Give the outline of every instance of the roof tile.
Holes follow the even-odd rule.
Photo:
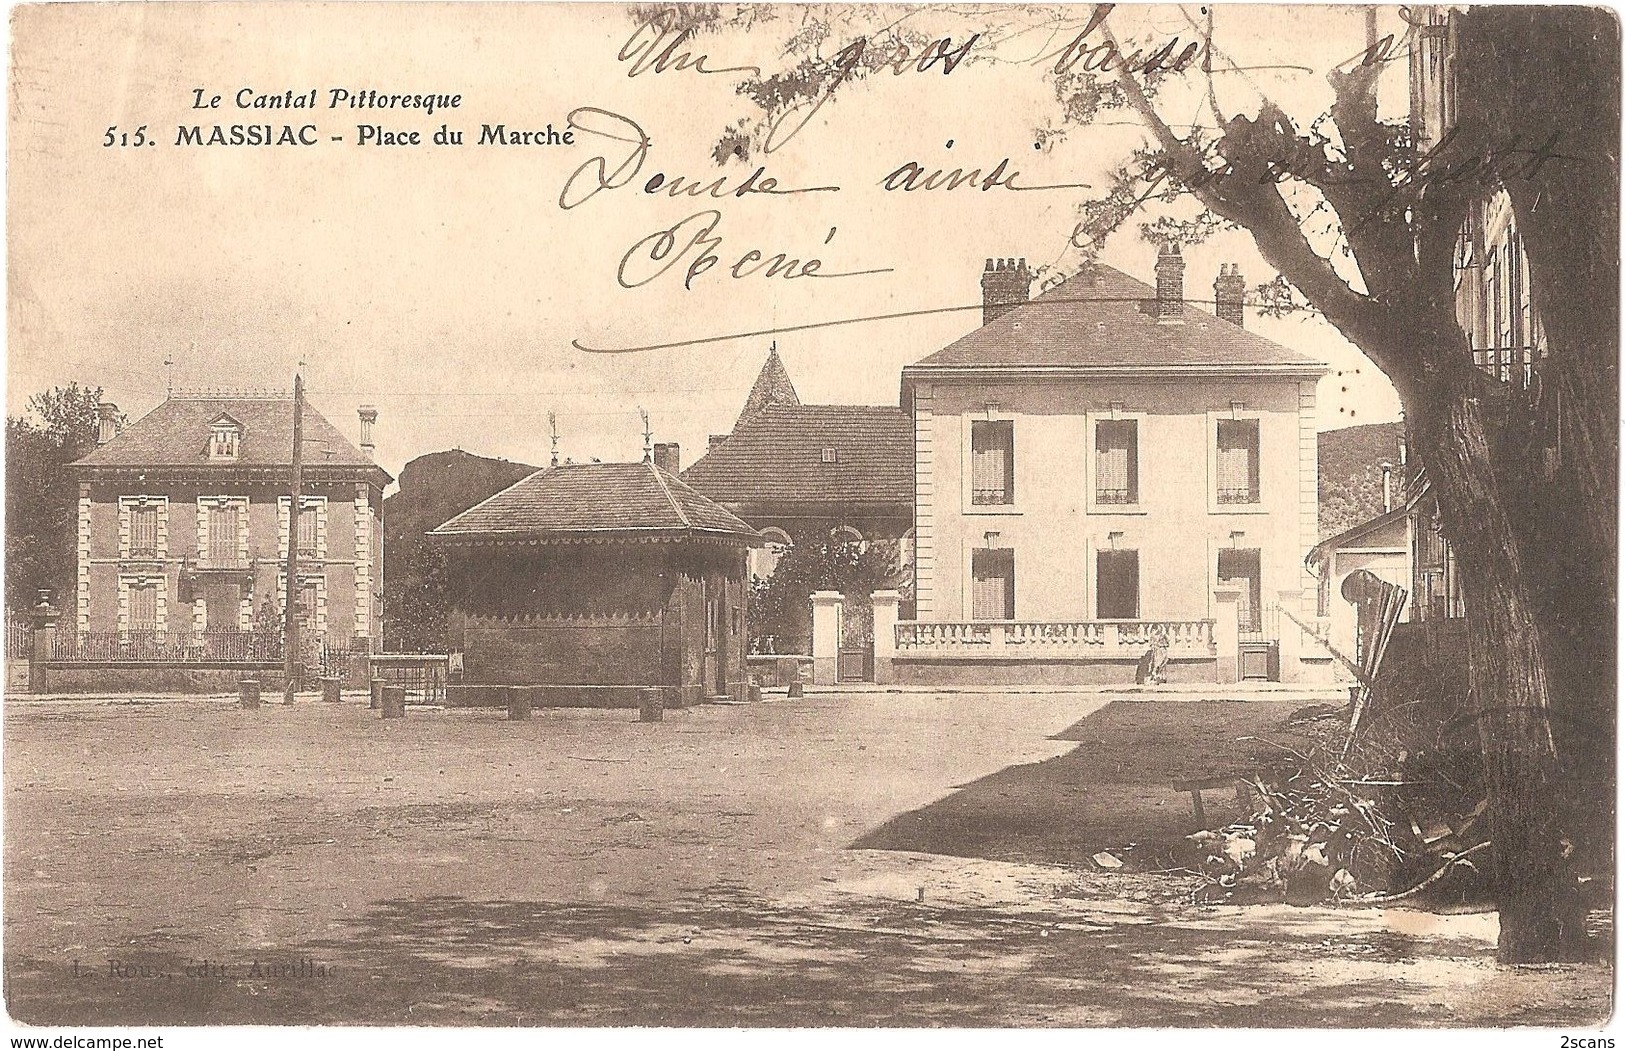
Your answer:
[[[684,480],[711,499],[731,504],[809,501],[892,503],[912,508],[914,497],[914,436],[911,416],[895,406],[801,405],[769,405],[751,418],[741,422],[727,439],[711,449],[683,473]],[[824,449],[834,449],[834,462],[825,462]]]
[[[427,535],[444,538],[505,536],[542,539],[583,534],[624,533],[674,533],[735,535],[752,541],[758,535],[751,527],[677,478],[648,462],[601,464],[568,464],[539,470],[442,524]]]
[[[1097,263],[1093,271],[1077,274],[907,368],[910,373],[959,367],[1062,367],[1093,368],[1207,366],[1301,366],[1310,371],[1321,363],[1185,302],[1182,309],[1183,324],[1161,324],[1140,306],[1157,295],[1152,287],[1109,266]]]
[[[293,401],[290,396],[278,398],[172,397],[126,427],[112,439],[78,461],[78,465],[101,467],[150,467],[191,465],[212,466],[207,449],[213,421],[225,414],[242,426],[238,457],[229,464],[256,466],[291,465]],[[307,401],[301,422],[306,464],[374,467],[372,462]]]

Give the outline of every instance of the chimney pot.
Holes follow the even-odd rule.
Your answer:
[[[1025,259],[1001,258],[997,260],[990,259],[981,279],[983,295],[983,325],[989,324],[1012,309],[1029,301],[1030,295],[1031,275]]]
[[[665,472],[674,476],[680,474],[680,443],[655,443],[653,447],[653,460],[656,467]]]
[[[1245,282],[1239,271],[1239,264],[1221,264],[1221,269],[1214,283],[1214,300],[1216,317],[1244,328],[1245,320],[1244,302],[1245,294]]]
[[[373,428],[378,416],[377,407],[364,405],[358,408],[358,414],[361,427],[360,450],[368,460],[375,460],[375,448],[373,436]]]
[[[1183,278],[1185,263],[1178,244],[1173,242],[1165,242],[1159,250],[1155,268],[1157,277],[1156,317],[1159,324],[1183,324]]]
[[[108,402],[100,402],[97,406],[97,424],[96,445],[103,445],[117,435],[119,429],[118,424],[118,409],[115,403]]]

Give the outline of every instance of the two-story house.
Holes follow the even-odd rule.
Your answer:
[[[118,431],[113,406],[104,406],[97,448],[73,466],[79,482],[77,586],[60,631],[115,641],[126,654],[145,642],[157,654],[175,654],[177,637],[195,651],[232,651],[235,637],[261,628],[276,633],[287,590],[286,558],[289,541],[298,544],[296,595],[305,626],[336,648],[366,649],[380,635],[382,596],[382,491],[392,478],[373,462],[372,428],[377,410],[361,408],[359,448],[307,403],[303,413],[303,495],[295,515],[290,494],[294,404],[290,396],[235,397],[174,394],[149,413]]]
[[[1313,616],[1314,587],[1302,560],[1317,537],[1316,383],[1325,366],[1244,328],[1244,281],[1235,267],[1225,267],[1214,284],[1215,314],[1184,301],[1184,261],[1177,245],[1158,252],[1155,288],[1100,264],[1029,299],[1031,277],[1024,260],[989,260],[983,273],[984,325],[903,371],[901,404],[913,418],[915,441],[915,578],[917,621],[899,623],[893,674],[898,681],[1079,682],[1130,680],[1150,650],[1167,654],[1166,676],[1176,679],[1300,678],[1305,647],[1293,619]]]

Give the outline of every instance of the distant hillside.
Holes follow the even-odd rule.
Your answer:
[[[538,470],[530,465],[452,450],[421,455],[404,466],[398,480],[398,491],[384,500],[385,561],[385,644],[391,650],[439,649],[443,638],[444,613],[440,574],[444,562],[422,542],[424,533]]]
[[[1382,463],[1385,459],[1394,465],[1393,490],[1396,503],[1401,497],[1405,481],[1399,468],[1399,440],[1405,431],[1401,422],[1362,425],[1319,433],[1319,535],[1324,539],[1383,512]]]

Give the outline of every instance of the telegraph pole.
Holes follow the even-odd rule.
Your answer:
[[[302,375],[296,372],[293,408],[292,460],[287,553],[285,570],[286,576],[284,619],[284,705],[293,705],[299,666],[298,563],[298,529],[302,500],[302,425],[303,391]]]

